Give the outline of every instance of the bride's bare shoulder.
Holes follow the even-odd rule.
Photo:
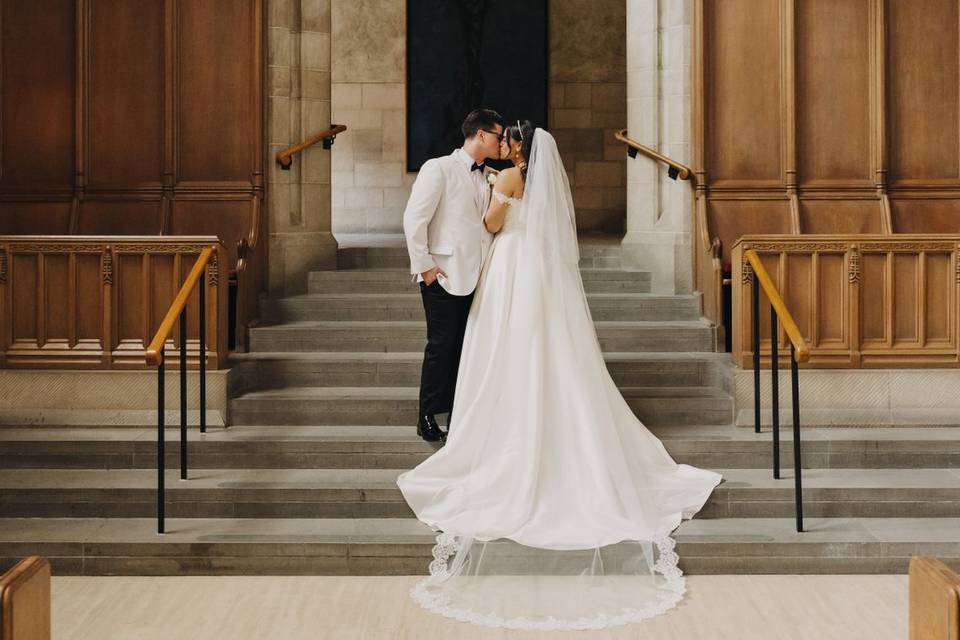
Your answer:
[[[522,180],[520,169],[516,167],[510,167],[500,171],[497,180],[498,186],[502,186],[505,192],[511,192],[519,185]]]
[[[500,175],[508,179],[519,179],[521,175],[520,168],[516,166],[512,166],[501,171]]]

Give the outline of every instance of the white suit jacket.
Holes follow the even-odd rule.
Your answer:
[[[482,195],[478,198],[478,186],[471,174],[469,156],[460,148],[448,156],[430,159],[422,167],[414,183],[403,217],[404,230],[410,259],[412,279],[437,265],[446,275],[445,283],[436,282],[452,295],[467,295],[475,289],[484,259],[493,237],[483,225],[483,217],[489,201],[489,189],[484,185]]]

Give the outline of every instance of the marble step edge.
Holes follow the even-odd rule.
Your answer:
[[[337,233],[338,252],[368,252],[374,254],[400,255],[404,257],[409,257],[405,236],[401,234],[373,234],[351,233],[345,234]],[[584,235],[579,238],[579,249],[582,254],[589,252],[611,252],[619,254],[621,250],[622,237],[617,235]]]
[[[231,404],[254,400],[322,400],[326,401],[347,400],[374,400],[393,401],[418,400],[419,388],[414,386],[286,386],[277,388],[252,390],[230,399]],[[732,397],[722,388],[703,385],[696,386],[628,386],[618,387],[623,398],[640,400],[647,399],[682,398],[686,401],[701,400],[732,402]]]
[[[251,332],[262,332],[284,330],[352,329],[357,330],[370,329],[425,330],[425,323],[421,320],[293,320],[271,325],[264,324],[249,328]],[[709,330],[713,328],[706,319],[652,320],[595,320],[593,323],[598,330],[635,329],[698,329]]]
[[[277,424],[210,426],[206,434],[199,434],[196,420],[191,420],[188,435],[191,443],[202,445],[260,442],[320,443],[335,442],[360,446],[386,444],[415,444],[429,446],[415,435],[414,426],[376,425],[332,425],[298,426]],[[845,427],[809,427],[802,430],[803,449],[826,450],[844,450],[865,448],[880,452],[908,447],[918,451],[941,451],[950,446],[960,445],[960,427]],[[154,421],[137,426],[15,425],[0,426],[0,450],[11,443],[51,442],[66,445],[81,445],[85,443],[154,446],[157,433]],[[732,447],[741,450],[770,449],[771,433],[767,426],[759,435],[751,429],[729,425],[692,424],[650,428],[651,432],[666,443],[687,448],[691,446]],[[164,433],[169,445],[175,445],[180,431],[169,424]],[[781,425],[781,443],[784,450],[791,447],[790,428]],[[443,415],[438,418],[443,425]]]
[[[19,542],[35,542],[75,544],[113,543],[155,545],[206,542],[225,544],[244,544],[262,536],[261,544],[291,537],[335,539],[339,542],[382,544],[399,544],[403,542],[432,545],[436,534],[426,525],[413,518],[316,519],[311,521],[299,519],[170,519],[165,535],[156,534],[154,518],[0,518],[0,544]],[[805,520],[805,532],[796,532],[793,518],[757,518],[695,519],[684,521],[672,535],[679,542],[736,542],[757,543],[758,549],[765,544],[848,544],[853,543],[914,544],[921,542],[960,544],[960,518],[812,518]]]
[[[241,575],[245,574],[362,575],[418,575],[426,573],[436,533],[412,518],[326,519],[167,519],[167,533],[158,536],[153,518],[0,518],[0,569],[5,569],[22,556],[36,553],[50,558],[56,575]],[[954,567],[960,567],[960,518],[806,518],[804,533],[795,532],[793,518],[720,518],[687,520],[673,533],[684,573],[905,573],[912,555],[936,555]]]
[[[308,293],[278,298],[264,298],[260,304],[268,307],[273,304],[288,304],[337,301],[345,303],[375,301],[382,303],[394,303],[421,304],[421,297],[417,291],[394,293],[357,292],[343,293]],[[654,304],[659,303],[672,303],[691,305],[698,303],[700,299],[699,294],[668,294],[645,292],[586,292],[587,301],[599,303],[610,302],[638,303],[643,302]]]
[[[401,278],[411,281],[413,276],[406,268],[398,267],[383,267],[381,268],[339,269],[331,270],[312,270],[308,272],[308,278],[312,280],[346,278],[344,279],[377,278]],[[582,278],[648,280],[652,279],[652,272],[645,270],[632,270],[621,268],[580,266],[579,270]]]
[[[235,492],[239,498],[246,492],[355,492],[359,499],[403,500],[396,483],[397,477],[407,469],[290,469],[280,468],[258,469],[205,469],[193,471],[187,481],[180,481],[179,469],[167,469],[165,476],[168,495],[186,497],[193,493],[218,492]],[[874,496],[871,500],[904,500],[923,491],[922,500],[960,499],[960,469],[885,469],[873,470],[832,468],[828,469],[804,469],[804,496],[840,499],[844,493]],[[62,492],[80,496],[84,492],[155,492],[157,478],[155,469],[47,469],[43,470],[0,470],[0,492],[5,492],[4,501],[25,502],[16,492]],[[717,469],[723,480],[713,493],[722,495],[735,494],[742,500],[794,499],[793,471],[785,470],[780,479],[774,479],[768,469]],[[375,491],[375,496],[358,494]]]
[[[418,439],[370,441],[353,439],[295,440],[279,437],[244,441],[190,441],[189,452],[189,469],[356,469],[413,468],[435,452],[438,446]],[[0,465],[12,470],[33,469],[155,469],[157,444],[151,440],[123,441],[48,441],[24,440],[7,442],[4,451],[0,453]],[[812,443],[804,445],[803,464],[805,470],[832,469],[897,469],[960,468],[960,443],[926,442],[906,442],[901,446],[889,446],[878,450],[873,442]],[[770,445],[763,443],[669,442],[663,443],[676,462],[704,468],[730,466],[768,470],[773,466]],[[166,447],[167,468],[179,469],[179,443],[171,434]],[[792,462],[792,446],[783,445],[781,459],[784,477],[790,477]],[[401,433],[410,427],[392,427]]]
[[[381,362],[422,363],[423,351],[409,352],[398,351],[392,352],[304,351],[300,352],[278,351],[233,352],[229,356],[230,363],[238,362],[280,360],[291,361],[344,362],[371,361]],[[730,354],[723,352],[701,351],[607,351],[603,353],[605,361],[609,363],[662,363],[681,364],[688,363],[726,365],[730,365]]]

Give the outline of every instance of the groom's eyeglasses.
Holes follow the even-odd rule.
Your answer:
[[[496,136],[498,142],[502,142],[505,136],[505,130],[499,133],[495,131],[493,131],[481,129],[481,131],[488,132],[486,133],[490,133],[495,136]]]

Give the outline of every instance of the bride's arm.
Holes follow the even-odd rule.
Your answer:
[[[517,182],[520,178],[520,171],[512,168],[500,172],[497,177],[488,209],[483,218],[484,225],[489,232],[495,234],[502,229],[508,207],[508,203],[497,198],[496,194],[509,197],[516,192],[518,186]]]

